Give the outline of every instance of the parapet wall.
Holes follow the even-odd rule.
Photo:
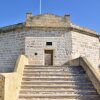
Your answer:
[[[70,23],[70,16],[68,15],[66,15],[63,17],[52,14],[45,14],[34,16],[33,17],[32,13],[28,13],[27,15],[26,22],[26,27],[67,27]]]

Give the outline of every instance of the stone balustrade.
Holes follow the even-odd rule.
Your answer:
[[[69,61],[68,64],[72,66],[74,65],[75,66],[82,66],[83,68],[86,72],[92,83],[99,94],[100,94],[100,74],[99,70],[98,72],[99,68],[98,69],[94,68],[96,67],[94,66],[89,62],[87,58],[83,57],[80,57]]]
[[[24,66],[28,64],[28,60],[24,55],[20,55],[16,63],[15,69],[14,72],[10,73],[1,73],[0,84],[2,84],[0,87],[0,93],[1,99],[0,100],[16,100],[17,98],[20,87],[23,74]]]

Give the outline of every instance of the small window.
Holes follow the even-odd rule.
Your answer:
[[[35,53],[35,56],[39,54]]]
[[[47,47],[48,46],[52,46],[52,42],[46,42]]]

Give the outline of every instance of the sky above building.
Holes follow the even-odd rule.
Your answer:
[[[42,0],[40,1],[42,1],[42,14],[47,13],[52,13],[60,16],[64,16],[66,14],[70,14],[71,16],[71,22],[78,25],[92,29],[96,31],[100,34],[100,0]],[[23,22],[25,22],[26,18],[26,13],[28,12],[32,12],[34,16],[39,14],[39,2],[40,0],[6,0],[0,0],[0,27],[11,25]]]

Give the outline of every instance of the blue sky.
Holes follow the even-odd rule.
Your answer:
[[[100,0],[42,0],[42,13],[53,13],[57,15],[64,16],[64,14],[70,14],[71,16],[71,22],[79,25],[82,26],[90,28],[100,33]],[[39,0],[0,0],[0,27],[1,27],[18,23],[23,22],[25,22],[27,12],[32,12],[34,16],[35,15],[39,14]]]

